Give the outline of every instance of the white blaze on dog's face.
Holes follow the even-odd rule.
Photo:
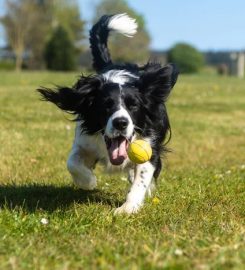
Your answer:
[[[124,109],[121,105],[121,108],[114,113],[112,115],[109,119],[106,126],[105,133],[105,139],[107,147],[110,160],[113,165],[121,165],[123,162],[127,157],[127,150],[129,143],[131,140],[133,136],[134,131],[134,127],[133,122],[129,114],[126,109]]]
[[[110,160],[113,165],[121,165],[127,157],[127,149],[130,142],[134,134],[134,119],[132,119],[133,114],[127,106],[127,101],[128,97],[127,92],[128,89],[124,87],[129,80],[136,77],[128,72],[122,70],[118,71],[113,70],[108,72],[103,75],[108,84],[110,91],[108,91],[108,95],[106,104],[109,105],[110,115],[107,121],[105,129],[105,140],[107,147]]]
[[[114,138],[119,136],[123,136],[129,140],[132,136],[134,131],[134,125],[132,120],[127,110],[121,105],[119,110],[118,110],[112,114],[107,123],[105,131],[105,135],[109,137],[110,138]]]

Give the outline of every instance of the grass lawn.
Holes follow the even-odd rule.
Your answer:
[[[172,150],[165,161],[165,169],[160,177],[155,199],[147,199],[144,207],[140,213],[132,216],[113,216],[113,209],[123,203],[128,185],[124,175],[102,175],[102,168],[97,168],[97,175],[100,180],[97,189],[92,192],[85,192],[75,188],[66,169],[66,159],[72,143],[74,122],[66,120],[71,117],[59,111],[52,105],[40,101],[38,94],[34,91],[39,85],[48,86],[54,84],[72,84],[76,78],[75,73],[26,73],[18,74],[1,72],[0,77],[0,269],[106,269],[201,269],[244,269],[245,261],[245,99],[245,81],[232,78],[223,78],[212,76],[181,76],[168,102],[173,135],[169,146]]]

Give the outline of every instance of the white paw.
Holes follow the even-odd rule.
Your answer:
[[[97,184],[96,177],[92,177],[89,179],[83,180],[85,179],[81,179],[74,177],[73,178],[74,184],[78,187],[84,190],[92,190],[96,188]]]
[[[117,215],[118,214],[130,214],[137,213],[139,210],[141,205],[129,202],[125,202],[124,204],[116,209],[114,213]]]

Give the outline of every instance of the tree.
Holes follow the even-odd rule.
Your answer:
[[[50,39],[47,44],[45,52],[45,58],[46,64],[48,69],[55,70],[60,70],[64,71],[73,70],[75,67],[75,48],[67,32],[62,26],[59,26],[55,29],[54,29],[53,33]]]
[[[149,48],[150,38],[148,33],[145,27],[145,21],[143,16],[135,12],[132,8],[128,6],[127,2],[124,0],[120,0],[116,1],[112,0],[102,0],[97,6],[95,10],[95,15],[94,22],[98,20],[102,15],[107,14],[127,13],[130,16],[136,19],[138,24],[138,31],[136,35],[132,38],[127,38],[121,35],[111,35],[109,42],[110,51],[112,56],[112,59],[116,61],[124,61],[128,62],[132,61],[141,63],[147,61],[149,57]]]
[[[44,61],[43,57],[46,44],[53,32],[53,29],[60,25],[66,30],[72,42],[76,44],[78,49],[82,48],[79,42],[83,37],[84,23],[80,18],[79,9],[75,0],[70,1],[68,0],[6,0],[6,14],[1,18],[6,34],[8,43],[14,52],[16,57],[16,69],[20,71],[23,60],[23,54],[28,52],[29,61],[27,65],[31,68],[40,68],[44,66]]]
[[[78,5],[76,0],[43,0],[48,4],[51,11],[52,17],[52,28],[53,30],[51,34],[45,50],[45,59],[47,68],[54,70],[73,70],[76,66],[76,58],[78,54],[83,50],[82,41],[84,37],[84,29],[85,23],[82,19],[81,21]]]
[[[202,54],[197,49],[190,45],[185,43],[178,43],[172,48],[170,50],[168,54],[169,61],[175,63],[178,67],[181,73],[193,73],[197,72],[203,67],[204,63],[204,58]]]
[[[5,16],[0,19],[2,23],[5,28],[6,33],[8,42],[15,54],[16,58],[16,70],[20,70],[22,66],[23,58],[23,54],[25,50],[31,27],[32,27],[35,16],[33,16],[34,12],[34,3],[30,0],[7,0],[6,3],[7,12]]]
[[[35,8],[34,13],[35,19],[32,20],[32,27],[30,27],[29,36],[28,34],[27,40],[26,49],[29,53],[28,68],[33,69],[40,69],[45,67],[44,56],[44,51],[46,44],[47,41],[51,32],[51,22],[52,14],[50,8],[49,10],[49,6],[44,3],[41,2],[41,0],[36,0]]]
[[[84,31],[85,21],[81,20],[77,1],[75,0],[54,0],[50,1],[46,0],[47,2],[51,3],[53,16],[53,20],[52,22],[53,26],[55,26],[59,25],[63,27],[65,29],[69,36],[72,41],[73,41],[78,47],[80,42],[84,37]]]

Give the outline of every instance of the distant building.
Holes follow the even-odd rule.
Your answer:
[[[214,66],[219,71],[224,73],[221,74],[226,74],[226,73],[230,75],[235,76],[242,78],[245,76],[245,51],[218,51],[216,52],[210,51],[208,52],[204,52],[205,61],[207,65]],[[150,50],[150,56],[149,60],[159,62],[164,65],[168,62],[168,51]],[[87,50],[80,55],[79,60],[79,67],[86,69],[92,69],[92,60],[91,51]],[[0,61],[8,60],[15,61],[15,54],[8,48],[0,48]],[[25,52],[23,55],[23,60],[27,63],[30,56],[30,52]]]
[[[92,58],[91,51],[89,50],[85,50],[80,56],[79,61],[79,65],[83,68],[93,69],[92,68]],[[167,59],[167,51],[158,51],[152,50],[151,52],[150,50],[150,55],[149,59],[150,61],[154,61],[159,62],[164,65],[168,62]]]
[[[4,48],[0,48],[0,61],[8,61],[15,62],[16,59],[15,54],[11,49],[7,47],[2,47]],[[23,65],[26,65],[27,66],[28,61],[30,58],[30,53],[29,51],[25,51],[22,56],[23,60]]]
[[[245,67],[245,53],[243,52],[238,52],[236,53],[232,53],[230,54],[231,62],[231,74],[236,76],[242,78],[244,77]]]
[[[227,67],[228,73],[229,75],[236,76],[242,78],[244,77],[245,69],[245,52],[243,51],[225,51],[221,52],[205,52],[204,54],[206,62],[206,64],[217,67],[217,68],[221,66],[222,65]]]
[[[10,49],[6,48],[0,48],[0,61],[7,60],[13,60],[14,62],[15,58],[15,54]]]
[[[92,58],[91,51],[89,50],[87,50],[85,51],[80,54],[79,61],[79,66],[83,69],[90,69],[88,70],[92,69]]]
[[[225,75],[226,74],[239,77],[242,78],[245,76],[245,51],[220,51],[214,52],[210,51],[212,52],[203,52],[206,64],[212,66],[214,66],[217,70],[218,71],[223,71]],[[163,64],[166,64],[168,61],[168,56],[167,58],[168,52],[166,51],[156,51],[152,50],[150,54],[150,59],[154,61],[154,60],[158,61]]]
[[[154,50],[150,51],[150,59],[151,61],[155,61],[159,62],[164,65],[167,64],[168,60],[168,52],[166,51],[160,51],[158,51]]]

